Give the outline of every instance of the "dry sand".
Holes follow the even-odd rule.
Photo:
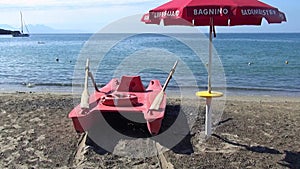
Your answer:
[[[80,163],[75,163],[74,154],[79,136],[74,130],[71,121],[67,116],[73,107],[73,97],[69,95],[57,94],[1,93],[0,98],[0,168],[259,168],[300,168],[300,98],[264,97],[258,96],[254,97],[228,97],[222,119],[215,131],[214,135],[205,141],[201,140],[201,135],[203,128],[203,118],[197,119],[188,136],[174,148],[156,156],[144,158],[131,158],[124,156],[119,156],[109,153],[101,153],[88,148],[84,157]],[[180,108],[180,99],[168,98],[167,115]],[[204,112],[204,101],[201,99],[201,107],[194,107],[190,105],[191,109],[197,109],[202,116]],[[168,124],[171,118],[167,117],[163,124]]]

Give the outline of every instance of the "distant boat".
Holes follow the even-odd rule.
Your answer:
[[[23,19],[22,12],[20,12],[21,20],[21,31],[16,31],[12,33],[12,36],[15,37],[29,37],[30,36],[29,33],[28,29],[24,22],[23,23]],[[23,28],[24,30],[24,26],[25,28],[28,33],[24,33]]]

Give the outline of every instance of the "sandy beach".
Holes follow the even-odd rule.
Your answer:
[[[132,158],[124,156],[119,156],[109,153],[99,153],[91,148],[87,149],[83,159],[78,163],[75,159],[74,154],[76,150],[79,136],[74,130],[70,119],[68,119],[68,113],[73,109],[73,96],[68,94],[9,93],[1,93],[0,98],[0,168],[259,168],[300,168],[300,98],[267,96],[235,96],[227,97],[224,112],[221,120],[213,135],[205,141],[200,141],[200,136],[203,129],[203,119],[197,119],[188,136],[176,146],[160,155],[143,158]],[[168,98],[167,115],[172,111],[180,108],[180,99]],[[192,104],[190,109],[197,109],[201,115],[205,111],[204,100],[200,100],[202,106],[194,108]],[[165,124],[170,119],[166,117]]]

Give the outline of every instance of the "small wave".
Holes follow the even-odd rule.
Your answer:
[[[290,92],[300,92],[300,88],[272,88],[258,87],[254,87],[250,86],[244,87],[232,86],[229,86],[225,87],[213,87],[213,90],[221,90],[240,91],[249,91],[247,92],[254,91],[252,92],[258,91],[256,92],[263,91],[275,91],[279,92],[283,91]],[[33,86],[51,86],[55,87],[56,86],[75,87],[83,87],[83,84],[77,83],[78,84],[70,83],[14,83],[13,85],[17,85],[15,84],[26,86],[30,85]],[[177,90],[181,88],[189,89],[193,90],[191,89],[207,90],[207,87],[205,86],[194,86],[184,85],[186,86],[170,85],[169,83],[168,88],[168,90]],[[100,88],[105,86],[105,84],[97,84],[97,87]],[[89,86],[92,86],[92,84],[89,84]],[[6,85],[2,83],[0,83],[3,85]],[[5,84],[7,85],[11,85],[11,84]],[[144,86],[147,87],[147,85]]]
[[[216,41],[235,41],[240,42],[238,41],[245,42],[262,42],[275,43],[279,43],[277,42],[284,43],[282,42],[287,43],[293,43],[296,41],[290,40],[285,40],[269,39],[259,39],[243,38],[225,38],[227,39],[223,38],[225,39],[219,39]]]
[[[253,92],[257,91],[260,92],[258,91],[266,92],[270,91],[271,93],[272,91],[279,92],[300,92],[300,90],[295,88],[294,89],[288,88],[290,89],[284,88],[266,88],[250,87],[227,87],[227,90],[236,91],[253,91]]]
[[[82,84],[63,83],[21,83],[21,85],[28,86],[28,85],[35,86],[46,86],[53,87],[57,86],[58,88],[58,86],[73,87],[81,87],[84,85]],[[105,86],[106,85],[101,85],[97,84],[97,87],[101,87],[100,88]],[[88,86],[92,86],[91,84]]]
[[[69,83],[71,84],[65,83],[21,83],[21,85],[28,86],[28,85],[41,86],[73,86],[73,84]],[[81,86],[79,84],[75,84],[75,86],[77,85]]]

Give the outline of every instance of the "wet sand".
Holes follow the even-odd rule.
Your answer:
[[[0,168],[140,168],[254,168],[300,168],[300,98],[282,97],[243,96],[227,97],[223,116],[216,129],[213,136],[204,141],[202,140],[203,128],[203,116],[205,109],[203,98],[199,100],[201,106],[189,105],[190,110],[197,110],[200,115],[192,127],[189,135],[175,147],[157,156],[142,158],[133,158],[95,151],[91,148],[88,148],[81,162],[76,162],[74,155],[79,137],[73,128],[71,120],[67,117],[73,106],[73,97],[68,94],[46,94],[24,93],[1,93],[0,98]],[[167,115],[180,109],[180,99],[168,98]],[[166,117],[164,124],[170,123],[170,117]]]

